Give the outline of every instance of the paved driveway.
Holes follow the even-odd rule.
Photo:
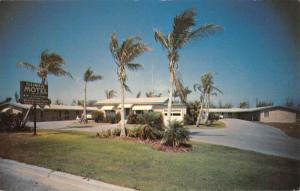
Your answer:
[[[285,133],[278,129],[270,126],[258,123],[247,121],[235,119],[224,119],[224,121],[228,126],[227,128],[197,129],[190,129],[191,135],[193,141],[198,141],[213,144],[228,146],[246,150],[249,150],[267,154],[279,156],[296,159],[300,160],[300,139],[293,138],[286,135]]]

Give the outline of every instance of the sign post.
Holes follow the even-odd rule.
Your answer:
[[[31,104],[33,108],[34,128],[34,135],[36,135],[36,112],[37,104],[40,108],[44,108],[45,105],[49,105],[50,104],[50,100],[48,98],[48,85],[39,83],[25,81],[21,81],[20,84],[20,102],[24,104]]]
[[[33,105],[34,119],[34,135],[36,135],[36,104],[34,101]]]

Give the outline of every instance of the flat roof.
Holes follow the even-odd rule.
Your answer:
[[[168,98],[169,97],[143,97],[139,98],[133,97],[129,97],[125,98],[125,104],[163,104],[167,102]],[[95,103],[98,105],[120,104],[121,102],[121,98],[113,98],[109,99],[105,99],[99,100]]]
[[[83,110],[83,106],[79,106],[63,105],[58,105],[52,104],[49,106],[45,106],[44,110]],[[27,109],[28,109],[32,106],[28,104],[15,103],[11,102],[12,103],[7,103],[0,105],[2,106],[6,105],[8,106],[12,106],[16,108]],[[96,107],[87,107],[87,110],[98,110],[98,108]],[[38,106],[37,108],[39,108]]]
[[[267,106],[265,107],[249,108],[210,108],[209,110],[210,112],[227,113],[234,113],[251,112],[260,111],[269,110],[280,109],[287,110],[298,113],[300,111],[292,108],[291,108],[283,106]]]

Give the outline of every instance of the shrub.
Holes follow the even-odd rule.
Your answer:
[[[139,125],[140,126],[137,126],[131,129],[129,128],[127,128],[127,136],[131,137],[135,137],[136,138],[141,137],[141,133],[143,126]]]
[[[115,115],[114,123],[119,123],[121,119],[121,115],[120,112],[116,112],[118,113]]]
[[[167,145],[174,146],[172,147],[179,146],[186,143],[188,140],[189,142],[189,131],[183,128],[183,124],[180,122],[176,121],[172,121],[167,129],[164,133],[163,138],[163,143]]]
[[[219,120],[219,115],[214,113],[209,113],[208,120],[212,123],[215,121]]]
[[[127,124],[137,124],[137,114],[135,114],[132,112],[131,112],[128,117]]]
[[[145,121],[144,114],[139,114],[138,116],[137,114],[136,123],[137,124],[145,124]]]
[[[100,123],[98,122],[103,122],[104,120],[104,113],[101,111],[93,111],[92,114],[92,120],[93,118],[95,122]]]
[[[112,134],[111,130],[109,129],[107,130],[102,130],[101,132],[97,133],[97,135],[95,136],[102,138],[107,138],[111,136]]]
[[[121,129],[119,128],[115,128],[111,131],[111,135],[114,136],[120,136],[121,132]]]
[[[144,124],[147,124],[151,126],[152,127],[156,128],[158,130],[163,130],[163,117],[161,113],[159,112],[148,112],[143,114],[144,120]]]
[[[111,115],[113,116],[106,116],[105,121],[105,122],[110,123],[115,123],[115,116]]]
[[[161,139],[162,138],[162,134],[164,134],[160,130],[148,124],[146,124],[142,126],[140,132],[140,138],[145,139],[143,140],[149,139],[147,140],[152,140]]]
[[[21,131],[28,130],[28,128],[27,127],[23,127],[22,128],[21,123],[23,119],[23,115],[22,113],[14,114],[16,113],[1,112],[0,115],[0,130],[3,131]]]

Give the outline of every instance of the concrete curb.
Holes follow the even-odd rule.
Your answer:
[[[32,179],[41,184],[49,186],[56,190],[66,190],[79,191],[83,190],[88,191],[129,191],[134,191],[134,189],[127,188],[110,184],[95,180],[91,179],[85,179],[82,177],[62,172],[55,171],[41,167],[36,166],[23,163],[11,160],[0,158],[0,170],[3,174],[8,173],[22,178],[27,180]]]

